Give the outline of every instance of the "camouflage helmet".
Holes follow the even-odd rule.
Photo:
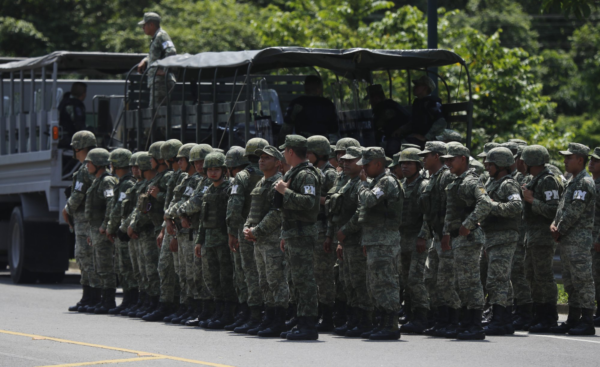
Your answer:
[[[218,153],[223,153],[221,154],[225,155],[225,151],[223,149],[217,148],[213,148],[213,152]]]
[[[152,169],[151,158],[148,152],[140,152],[139,156],[137,158],[137,165],[140,170],[143,171],[151,170]]]
[[[498,147],[490,150],[487,154],[486,159],[486,163],[493,163],[499,167],[509,167],[514,164],[514,157],[510,149],[505,147]]]
[[[77,149],[94,148],[97,146],[96,136],[90,131],[83,130],[75,133],[72,137],[71,145],[73,149]]]
[[[201,161],[199,160],[204,160],[207,155],[213,151],[213,149],[210,145],[206,144],[198,144],[191,149],[190,154],[190,159],[189,157],[190,162]]]
[[[109,166],[109,159],[110,153],[106,149],[102,148],[95,148],[90,150],[85,158],[85,162],[91,162],[94,166],[99,167]]]
[[[256,150],[261,149],[269,145],[268,141],[262,138],[253,138],[247,141],[246,145],[245,150],[242,157],[255,156],[255,154]],[[241,163],[243,164],[238,164],[238,166],[244,164],[248,164],[246,163]]]
[[[169,160],[175,158],[177,155],[179,150],[182,146],[183,144],[177,139],[171,139],[167,141],[160,147],[160,152],[161,158],[165,160]]]
[[[326,137],[319,135],[315,135],[307,138],[307,151],[314,153],[317,156],[329,156],[330,150],[331,150],[329,141]]]
[[[549,158],[550,158],[548,150],[544,147],[540,145],[531,145],[523,148],[523,151],[520,158],[524,161],[527,166],[540,166],[545,164],[549,162]]]
[[[406,148],[406,149],[400,152],[400,157],[399,155],[398,163],[409,162],[416,162],[422,165],[422,161],[420,155],[419,157],[420,150],[415,148]]]
[[[209,168],[213,168],[226,167],[226,162],[225,164],[226,159],[225,155],[219,152],[212,152],[205,156],[203,168],[205,171]]]
[[[347,148],[351,146],[360,147],[360,143],[356,139],[347,137],[341,139],[336,143],[335,150],[336,154],[339,151],[343,151],[347,150]]]
[[[118,148],[110,153],[109,160],[114,168],[125,168],[131,165],[130,162],[132,154],[128,149]]]
[[[493,142],[489,142],[484,145],[484,151],[477,155],[477,157],[481,158],[485,158],[490,150],[494,149],[495,148],[500,147],[500,144],[498,143]]]
[[[508,141],[499,145],[502,147],[508,148],[513,154],[514,155],[518,154],[519,149],[519,145],[515,142]]]
[[[138,162],[137,161],[139,156],[143,153],[146,153],[144,152],[137,152],[133,153],[130,159],[130,166],[137,166],[138,164]]]
[[[166,142],[162,141],[157,141],[150,145],[148,152],[148,155],[152,158],[157,159],[155,160],[161,159],[161,149],[162,145]]]
[[[194,143],[188,143],[181,146],[178,151],[176,158],[187,158],[189,161],[190,155],[190,150],[197,145]]]
[[[248,151],[248,144],[245,149],[239,146],[232,146],[226,154],[226,165],[228,168],[232,168],[241,166],[249,164],[247,157]],[[248,142],[250,142],[255,139],[252,139]],[[252,154],[254,157],[255,155],[253,152]],[[259,138],[261,140],[265,140],[260,138]]]

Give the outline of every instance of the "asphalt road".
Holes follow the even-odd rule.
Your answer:
[[[531,336],[521,333],[505,337],[490,337],[484,341],[472,342],[430,338],[425,336],[403,335],[399,341],[377,342],[339,337],[331,334],[322,334],[317,342],[294,342],[278,339],[266,339],[220,331],[208,331],[189,327],[146,322],[122,317],[69,313],[66,309],[80,298],[80,291],[77,275],[67,276],[64,284],[18,286],[13,284],[6,273],[0,273],[0,366],[80,366],[110,364],[138,366],[184,366],[193,364],[215,366],[402,366],[458,366],[462,367],[499,366],[598,366],[600,362],[600,336],[588,337],[575,337],[547,335]]]

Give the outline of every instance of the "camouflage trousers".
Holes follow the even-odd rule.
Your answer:
[[[335,248],[329,253],[324,251],[323,244],[326,238],[324,233],[319,233],[317,240],[314,245],[314,250],[313,255],[315,279],[317,284],[318,292],[318,299],[319,303],[332,306],[334,304],[336,294],[334,268],[337,258]]]
[[[525,255],[526,251],[522,242],[516,244],[515,252],[513,257],[511,273],[511,279],[510,277],[513,293],[511,299],[515,300],[516,305],[523,305],[533,303],[530,284],[527,280],[525,272]]]
[[[596,300],[599,300],[600,300],[600,256],[600,252],[596,252],[593,248],[592,250],[592,268],[593,276],[595,287],[595,294]],[[600,301],[599,301],[598,305],[600,308]]]
[[[284,253],[280,251],[279,241],[271,243],[262,243],[259,241],[254,244],[254,251],[255,261],[259,277],[259,284],[263,294],[264,303],[266,307],[280,307],[287,308],[289,300],[289,291],[287,279],[285,272],[285,266]]]
[[[560,250],[562,273],[564,288],[568,295],[568,303],[570,307],[578,307],[588,309],[595,309],[595,287],[592,272],[592,257],[589,251],[589,243],[581,243],[581,238],[569,238],[565,236],[560,239]]]
[[[483,287],[481,282],[480,267],[480,257],[482,244],[468,239],[464,236],[459,236],[451,240],[454,254],[454,263],[458,292],[461,305],[469,309],[482,309],[484,305],[484,300]]]
[[[98,233],[99,225],[95,225],[91,222],[90,227],[90,236],[94,254],[94,268],[100,280],[101,288],[106,289],[117,288],[117,281],[114,261],[115,245],[109,241],[105,234]]]
[[[132,275],[135,281],[137,288],[141,290],[143,282],[142,276],[140,270],[138,258],[137,253],[137,240],[130,239],[128,243],[128,252],[127,256],[128,256],[131,262],[132,268]]]
[[[215,301],[236,302],[237,298],[235,291],[233,280],[233,261],[230,249],[227,245],[221,245],[212,247],[202,246],[201,251],[204,282]]]
[[[525,271],[528,282],[529,281],[532,293],[532,299],[534,303],[547,304],[551,304],[556,305],[558,296],[557,286],[554,278],[553,265],[553,260],[557,244],[553,241],[551,244],[545,243],[534,243],[526,245],[525,266]]]
[[[148,295],[152,297],[156,297],[160,296],[160,278],[158,273],[159,249],[156,242],[156,237],[157,235],[152,228],[140,232],[138,241],[140,242],[141,255],[147,281],[145,290]]]
[[[177,234],[178,244],[177,259],[179,265],[178,269],[179,269],[178,273],[180,288],[180,303],[184,304],[191,300],[196,299],[195,295],[196,289],[194,278],[194,249],[195,245],[192,237],[190,237],[190,233],[183,233],[181,232]]]
[[[411,310],[418,308],[429,310],[429,301],[427,289],[424,280],[425,264],[428,254],[427,252],[419,253],[415,249],[415,251],[400,252],[400,259],[402,283],[411,301]]]
[[[461,306],[461,300],[458,292],[456,279],[455,264],[456,249],[452,246],[453,249],[446,251],[442,251],[440,242],[436,239],[432,245],[435,250],[434,255],[430,251],[429,254],[434,256],[434,259],[430,263],[437,263],[437,270],[435,274],[435,285],[434,289],[436,306],[447,306],[458,310]]]
[[[129,251],[129,242],[124,242],[115,237],[115,268],[117,272],[118,276],[119,282],[124,291],[128,291],[133,288],[137,288],[138,284],[134,274],[132,262]]]
[[[366,246],[367,262],[367,270],[366,277],[368,290],[375,306],[389,312],[398,312],[400,309],[400,299],[399,295],[400,289],[400,285],[398,263],[398,258],[400,251],[400,243],[391,245],[370,245]]]
[[[158,262],[158,272],[160,280],[160,302],[167,303],[179,302],[179,298],[180,288],[178,276],[176,269],[175,259],[177,258],[177,266],[178,262],[177,253],[173,253],[170,249],[170,243],[173,238],[174,237],[165,231],[162,243],[160,250]]]
[[[367,258],[364,254],[361,246],[357,245],[353,246],[343,246],[343,262],[342,269],[346,292],[348,305],[354,307],[369,311],[374,310],[373,302],[367,284]]]
[[[241,254],[240,249],[236,252],[232,252],[232,256],[234,264],[234,283],[235,289],[239,303],[247,302],[248,298],[248,290],[243,269]]]
[[[487,264],[486,284],[485,286],[488,296],[489,303],[507,307],[513,305],[509,301],[511,290],[510,281],[512,261],[516,246],[516,242],[493,246],[485,249]]]
[[[344,268],[343,261],[337,259],[334,267],[335,289],[335,302],[348,302],[346,286],[344,279]]]
[[[101,288],[101,282],[94,268],[94,248],[88,244],[87,240],[89,236],[89,222],[74,222],[75,241],[76,239],[75,248],[75,257],[78,265],[81,271],[80,283],[85,286],[89,286],[95,288]]]
[[[290,260],[290,254],[289,250],[284,252],[285,270],[285,274],[287,279],[290,298],[289,303],[294,304],[296,304],[298,298],[296,289],[294,286],[291,273]]]
[[[189,250],[191,253],[193,264],[192,272],[193,284],[192,294],[193,294],[195,300],[212,300],[213,297],[205,283],[204,278],[203,272],[202,259],[195,256],[195,248],[196,244],[194,243],[193,239],[197,237],[197,230],[193,231],[191,247]],[[190,260],[186,256],[186,259]]]
[[[144,246],[143,241],[142,243],[139,238],[130,240],[135,244],[135,258],[132,257],[132,261],[134,261],[138,264],[139,274],[140,274],[139,279],[138,285],[140,291],[146,292],[148,288],[148,277],[146,271],[144,252]]]
[[[165,84],[165,76],[156,76],[153,83],[149,83],[149,90],[150,94],[149,105],[150,108],[155,107],[164,106],[166,105],[166,98],[167,94],[171,92],[175,85],[175,81],[169,78]],[[155,100],[155,106],[153,104]]]
[[[439,264],[439,259],[435,247],[431,246],[427,252],[427,258],[425,263],[424,278],[424,284],[428,293],[429,297],[430,304],[430,308],[435,308],[440,306],[437,295],[437,271]]]
[[[239,246],[238,252],[240,253],[241,263],[243,270],[244,278],[247,290],[247,298],[244,300],[250,307],[255,306],[263,306],[263,291],[259,283],[259,275],[255,258],[255,251],[253,242],[245,240],[243,232],[243,228],[240,228],[238,232]]]
[[[294,237],[285,239],[285,250],[288,254],[289,268],[289,273],[296,293],[297,313],[298,316],[315,317],[318,315],[318,292],[314,274],[314,244],[317,240],[317,236],[307,236],[305,237]]]

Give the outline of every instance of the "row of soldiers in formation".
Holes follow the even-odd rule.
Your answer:
[[[596,185],[600,186],[600,148],[594,149],[589,167],[597,183],[585,172],[590,148],[574,142],[563,152],[568,181],[550,164],[547,148],[517,140],[502,144],[487,143],[482,154],[485,166],[471,158],[469,149],[445,134],[448,140],[427,142],[424,151],[407,145],[390,160],[380,147],[364,148],[353,138],[342,138],[333,147],[325,137],[288,135],[279,150],[260,137],[249,140],[245,148],[231,147],[227,153],[206,144],[183,144],[176,139],[153,143],[147,152],[133,153],[121,148],[110,152],[97,147],[94,135],[86,130],[75,134],[71,142],[77,159],[85,164],[74,175],[71,193],[63,214],[76,233],[76,257],[82,271],[83,297],[70,311],[118,314],[126,316],[292,340],[315,340],[320,332],[379,340],[399,339],[401,332],[468,340],[482,340],[487,335],[513,334],[515,329],[538,333],[594,335],[594,307],[600,281],[599,219],[595,219]],[[568,320],[557,326],[557,289],[551,264],[559,243],[564,284],[570,299]],[[124,296],[121,306],[114,303],[118,277]],[[487,320],[482,310],[487,306],[490,311]]]

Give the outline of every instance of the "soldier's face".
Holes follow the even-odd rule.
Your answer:
[[[467,158],[463,156],[456,156],[452,158],[445,159],[445,163],[449,168],[452,174],[461,174],[466,170],[467,162]]]
[[[89,161],[87,162],[86,163],[86,167],[89,173],[93,175],[95,174],[97,169],[95,165],[94,165]]]
[[[276,165],[276,163],[278,160],[271,156],[263,153],[260,157],[259,162],[259,169],[263,172],[271,172],[275,169]]]
[[[402,162],[400,166],[401,167],[401,171],[404,177],[411,177],[416,174],[419,170],[420,166],[415,162]]]
[[[600,160],[593,157],[590,157],[590,160],[588,166],[589,170],[592,174],[596,174],[596,175],[600,174]]]
[[[430,169],[434,167],[435,165],[439,160],[438,157],[440,156],[436,153],[427,153],[423,158],[423,160],[424,168],[429,170]]]
[[[373,178],[377,177],[382,172],[383,168],[383,163],[380,161],[376,161],[374,160],[362,166],[365,172],[368,177]]]
[[[179,157],[177,161],[178,164],[180,169],[185,172],[186,171],[188,170],[188,166],[189,164],[186,158],[184,157]]]
[[[312,152],[307,152],[307,158],[311,164],[315,165],[318,159],[316,155]]]
[[[197,172],[203,172],[203,166],[204,160],[199,160],[194,162],[193,163],[195,168]]]
[[[132,173],[135,178],[141,178],[141,171],[140,171],[138,166],[132,166]]]
[[[159,163],[158,162],[155,158],[151,158],[151,168],[154,170],[158,167]]]
[[[341,160],[340,165],[343,169],[344,173],[351,177],[355,177],[359,174],[363,167],[356,164],[358,162],[359,158],[355,158],[357,159],[343,159]]]
[[[143,26],[142,24],[142,28],[145,34],[149,36],[154,36],[154,33],[155,35],[157,29],[156,24],[155,24],[151,22],[147,23],[146,22]]]
[[[570,154],[572,155],[564,156],[565,171],[569,173],[576,174],[580,172],[583,167],[583,157],[579,156],[575,154]]]
[[[207,177],[212,180],[215,181],[221,181],[224,175],[224,170],[220,167],[212,167],[207,169]]]
[[[395,174],[398,179],[402,179],[402,178],[406,177],[401,167],[401,165],[397,165],[393,167],[389,170],[394,174]]]
[[[497,173],[497,168],[495,164],[484,162],[484,167],[491,177],[495,177],[495,176]]]

